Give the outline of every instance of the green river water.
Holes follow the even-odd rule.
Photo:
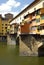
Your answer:
[[[7,45],[3,46],[5,45],[0,45],[0,65],[44,65],[44,57],[30,57],[26,56],[28,57],[24,56],[19,56],[19,47],[17,46],[18,47],[12,46],[5,46]]]

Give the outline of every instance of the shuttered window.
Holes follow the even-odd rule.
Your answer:
[[[40,22],[40,18],[39,18],[35,20],[37,21],[35,22]]]
[[[37,14],[35,15],[39,15],[40,13],[40,11],[38,9],[35,13]]]
[[[43,16],[42,14],[41,19],[44,19],[44,15]]]

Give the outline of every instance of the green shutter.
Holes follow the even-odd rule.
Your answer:
[[[40,22],[40,18],[39,18],[35,20],[37,21],[35,22]]]
[[[43,16],[42,14],[41,19],[44,19],[44,15]]]

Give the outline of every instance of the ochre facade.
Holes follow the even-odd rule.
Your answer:
[[[13,17],[12,13],[10,17],[9,14],[6,14],[5,18],[4,16],[3,18],[1,14],[0,17],[0,36],[7,36],[8,28],[8,26],[10,26],[9,22],[10,23],[9,21],[13,18]],[[6,16],[7,16],[7,17],[6,18]]]

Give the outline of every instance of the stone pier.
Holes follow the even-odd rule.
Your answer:
[[[17,34],[11,35],[13,34],[8,34],[7,37],[7,45],[16,45],[16,40]]]
[[[20,39],[19,43],[20,41],[19,50],[19,55],[22,56],[38,56],[38,49],[39,45],[43,44],[41,40],[39,39],[41,38],[36,35],[32,35],[26,34],[28,35],[20,35]],[[38,37],[38,38],[37,39],[37,37]]]

